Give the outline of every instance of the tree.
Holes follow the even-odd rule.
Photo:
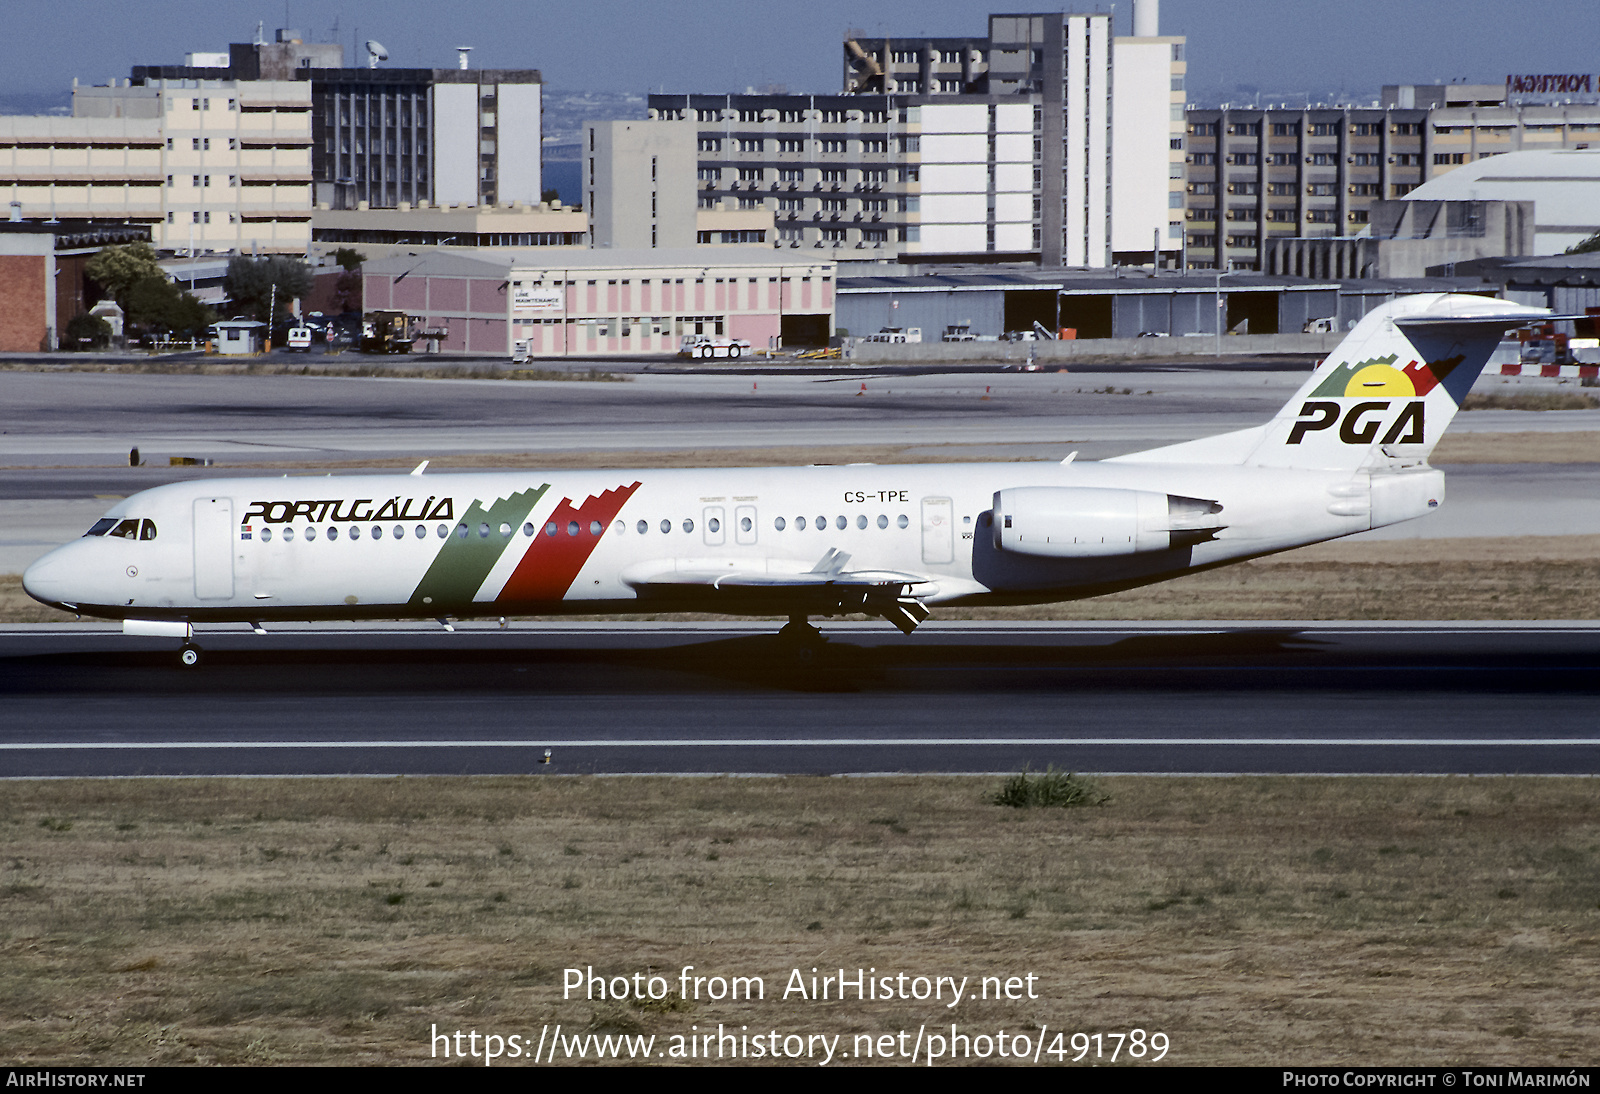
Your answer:
[[[1566,249],[1565,253],[1569,255],[1600,252],[1600,231]]]
[[[347,272],[358,271],[365,261],[366,256],[352,248],[342,247],[335,250],[332,257],[339,266]]]
[[[261,320],[269,320],[269,306],[275,312],[273,318],[288,314],[291,300],[309,295],[313,282],[311,271],[305,262],[285,256],[274,255],[261,258],[235,256],[230,260],[224,282],[224,288],[235,310]]]
[[[89,261],[85,268],[86,274],[101,287],[127,311],[127,295],[136,284],[151,278],[165,279],[165,272],[159,264],[155,251],[148,243],[138,242],[130,244],[105,247]]]
[[[216,320],[215,313],[192,295],[163,278],[147,278],[134,286],[128,293],[126,311],[128,321],[148,329],[190,334],[202,331]]]
[[[79,350],[89,348],[102,348],[108,343],[112,333],[111,325],[100,317],[83,312],[71,319],[66,326],[62,348],[68,350]]]
[[[341,313],[363,311],[363,280],[361,272],[357,270],[347,270],[339,275],[335,283],[332,301],[334,308]]]

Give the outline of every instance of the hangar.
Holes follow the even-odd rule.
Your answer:
[[[936,340],[948,326],[965,326],[985,338],[1030,329],[1035,321],[1048,330],[1069,329],[1075,338],[1130,338],[1145,334],[1172,335],[1215,334],[1220,313],[1224,330],[1258,334],[1300,332],[1311,319],[1346,319],[1339,282],[1244,273],[1213,274],[1139,270],[1129,276],[1071,271],[996,271],[992,269],[900,276],[842,276],[837,293],[837,326],[857,338],[885,328],[921,328],[925,340]],[[1357,305],[1352,317],[1363,315],[1370,305]]]

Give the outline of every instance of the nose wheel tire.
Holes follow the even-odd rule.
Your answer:
[[[182,666],[190,668],[195,667],[201,662],[201,648],[193,643],[186,643],[180,650],[179,659]]]

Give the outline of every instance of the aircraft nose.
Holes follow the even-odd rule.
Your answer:
[[[81,578],[68,556],[72,552],[67,548],[57,548],[38,559],[26,569],[23,575],[23,589],[34,599],[52,605],[72,604],[76,605],[78,598],[74,593],[75,578]]]

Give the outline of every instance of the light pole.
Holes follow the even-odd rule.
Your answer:
[[[1226,259],[1218,265],[1216,276],[1215,303],[1216,309],[1214,317],[1215,347],[1214,355],[1220,358],[1222,328],[1224,321],[1222,300],[1220,290],[1222,277],[1225,272],[1231,272],[1231,259]]]

